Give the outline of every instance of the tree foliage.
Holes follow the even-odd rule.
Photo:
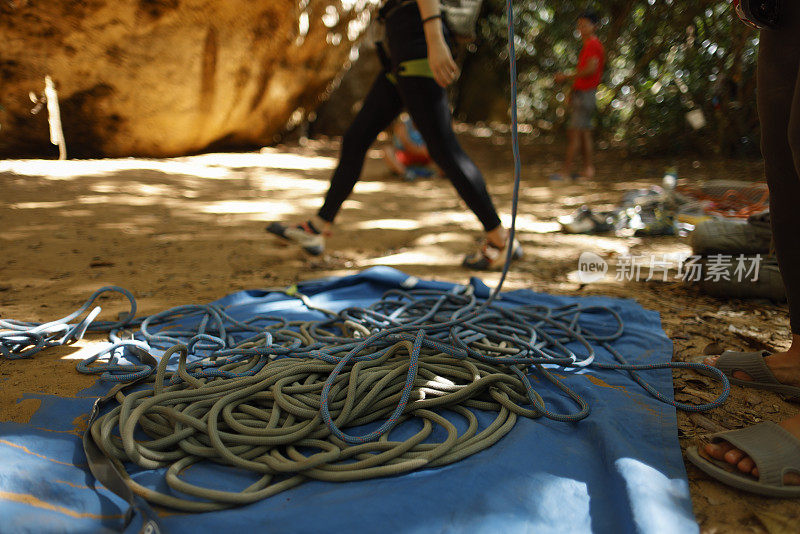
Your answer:
[[[691,150],[728,155],[748,155],[757,153],[758,127],[755,103],[755,70],[758,34],[740,22],[733,12],[729,0],[607,0],[588,5],[585,0],[526,0],[514,3],[520,118],[546,131],[564,123],[567,87],[554,85],[552,74],[574,68],[581,43],[575,29],[577,16],[588,7],[595,9],[603,19],[598,34],[606,49],[607,65],[598,97],[600,135],[604,142],[646,152],[681,151]],[[508,62],[505,0],[487,0],[479,31],[481,49],[491,51],[496,73]],[[696,131],[687,123],[686,113],[700,109],[707,123]]]

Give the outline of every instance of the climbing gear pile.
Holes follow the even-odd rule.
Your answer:
[[[574,422],[589,416],[589,404],[553,374],[552,368],[566,370],[586,367],[625,370],[654,397],[688,411],[704,411],[722,404],[730,391],[722,373],[704,365],[678,362],[655,365],[630,365],[611,344],[624,333],[623,321],[612,308],[568,306],[559,309],[533,305],[512,306],[475,297],[471,285],[450,290],[392,290],[368,308],[348,308],[336,313],[314,306],[310,299],[294,291],[287,292],[328,317],[318,321],[290,321],[265,315],[238,322],[219,305],[182,306],[142,319],[131,319],[136,305],[129,293],[114,287],[132,301],[125,321],[87,324],[100,310],[93,310],[77,325],[47,323],[52,330],[66,331],[111,329],[107,363],[98,363],[99,354],[79,364],[81,372],[101,373],[104,379],[123,383],[113,393],[118,405],[90,421],[91,440],[109,458],[133,492],[156,504],[187,511],[208,511],[253,502],[312,479],[335,481],[366,479],[452,463],[492,445],[512,429],[518,416]],[[676,404],[657,392],[636,371],[663,368],[711,369],[724,387],[717,401],[701,405]],[[257,472],[259,480],[241,492],[231,492],[189,484],[178,476],[190,465],[209,461]],[[166,468],[165,479],[172,490],[190,499],[145,488],[131,479],[122,462],[132,462],[145,469]],[[576,404],[574,412],[556,413],[533,386],[531,378],[549,383]],[[154,352],[154,346],[169,346],[155,368],[145,362],[132,366],[115,361],[121,350]],[[405,422],[417,430],[406,440],[392,440],[393,430]],[[480,429],[475,410],[494,412],[494,421]],[[607,363],[596,360],[596,346],[607,350],[619,363]],[[444,429],[446,437],[437,443],[428,441],[436,425]],[[446,414],[465,420],[467,429],[460,433]],[[70,320],[87,310],[101,292],[97,292]],[[138,325],[137,336],[145,341],[129,339],[131,325]],[[585,324],[601,324],[606,332],[593,332]],[[43,325],[25,323],[29,331],[43,331]],[[177,354],[178,370],[167,370]]]

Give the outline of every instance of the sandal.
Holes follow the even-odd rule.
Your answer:
[[[732,384],[759,389],[768,390],[780,394],[786,395],[788,400],[796,402],[800,401],[800,387],[783,384],[777,380],[765,362],[764,357],[770,354],[766,351],[756,352],[740,352],[726,351],[717,360],[715,367],[724,373]],[[737,379],[732,374],[737,371],[743,372],[751,377],[752,381]]]
[[[800,440],[779,425],[771,422],[763,422],[756,425],[742,429],[723,432],[709,436],[712,442],[719,441],[726,441],[747,454],[756,465],[759,471],[758,479],[749,474],[743,473],[731,464],[709,457],[702,447],[697,447],[687,450],[687,457],[696,466],[710,476],[724,483],[742,490],[766,496],[784,498],[800,497],[800,485],[784,485],[784,476],[788,473],[795,472],[800,474]]]

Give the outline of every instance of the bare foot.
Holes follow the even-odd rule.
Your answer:
[[[743,452],[727,442],[705,444],[704,448],[705,452],[714,459],[726,462],[737,468],[740,472],[751,475],[757,479],[759,475],[759,471],[752,459]],[[800,440],[800,414],[778,424],[791,433]],[[789,485],[800,485],[800,474],[794,473],[787,473],[784,477],[784,484]]]

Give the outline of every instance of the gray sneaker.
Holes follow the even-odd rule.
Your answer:
[[[324,251],[324,236],[308,222],[301,223],[295,226],[287,226],[277,222],[274,222],[267,226],[266,231],[284,239],[299,245],[308,253],[314,255],[321,255]]]
[[[772,236],[767,215],[752,216],[748,222],[742,221],[718,219],[703,222],[697,225],[691,235],[692,248],[695,255],[718,254],[769,254]]]

